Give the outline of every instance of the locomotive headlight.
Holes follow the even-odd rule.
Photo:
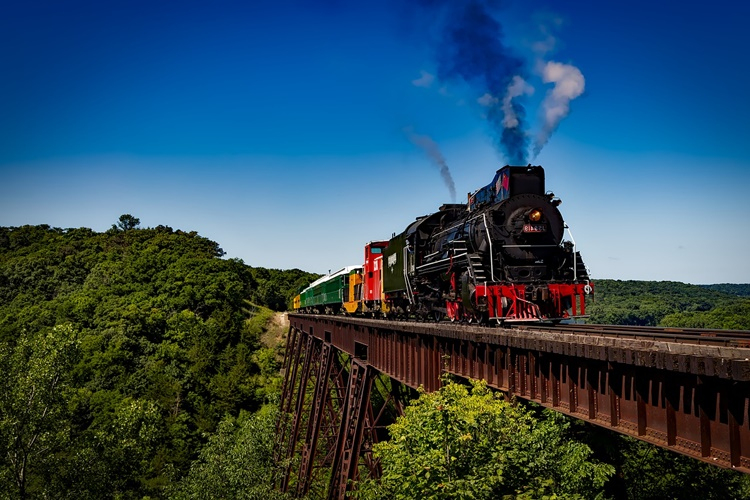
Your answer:
[[[528,217],[531,222],[536,222],[540,221],[542,217],[542,213],[541,210],[537,209],[533,209],[533,210],[529,212]]]

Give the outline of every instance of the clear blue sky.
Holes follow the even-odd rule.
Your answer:
[[[439,169],[409,136],[428,135],[440,149],[454,181],[458,200],[491,180],[495,170],[509,161],[507,151],[497,147],[487,98],[500,107],[509,77],[518,72],[534,90],[512,102],[525,105],[524,137],[532,144],[544,126],[545,97],[555,83],[545,83],[542,68],[551,61],[576,68],[585,79],[585,90],[568,103],[567,112],[533,163],[546,167],[548,188],[564,200],[560,207],[595,278],[673,280],[695,283],[750,282],[748,199],[750,172],[748,66],[750,2],[720,0],[708,2],[474,1],[501,26],[467,52],[461,42],[487,33],[478,28],[461,32],[455,25],[465,13],[440,7],[444,0],[348,2],[342,0],[253,2],[29,0],[5,3],[0,16],[0,225],[44,224],[107,230],[123,212],[139,217],[143,226],[165,225],[200,232],[249,265],[323,272],[361,262],[364,243],[400,232],[414,218],[452,200]],[[480,65],[497,46],[506,49],[488,70],[505,72],[487,96],[487,80],[445,62],[458,51]]]

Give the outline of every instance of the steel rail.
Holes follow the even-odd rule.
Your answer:
[[[578,324],[542,325],[526,325],[512,325],[512,329],[540,331],[544,330],[569,333],[579,335],[590,335],[620,338],[630,338],[644,340],[666,340],[681,343],[745,347],[750,346],[750,330],[732,330],[662,327],[626,325]]]
[[[424,324],[440,330],[454,330],[463,328],[480,329],[488,334],[497,333],[506,333],[514,331],[526,331],[558,333],[619,338],[624,339],[653,340],[665,341],[688,344],[709,345],[733,347],[750,347],[750,330],[732,330],[664,327],[624,325],[588,324],[568,324],[532,323],[496,325],[498,324],[481,325],[476,323],[470,323],[443,321],[424,321],[413,318],[403,319],[375,319],[352,317],[346,318],[356,321],[360,319],[368,322],[373,321],[385,328],[398,328],[398,325],[411,324]]]

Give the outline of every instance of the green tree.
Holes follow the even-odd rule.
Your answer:
[[[41,486],[29,484],[30,471],[35,469],[43,474],[45,467],[53,467],[55,454],[68,445],[70,429],[67,406],[70,394],[69,373],[77,357],[79,348],[78,334],[69,324],[38,334],[22,333],[14,346],[9,342],[0,343],[0,371],[4,378],[0,387],[0,461],[2,468],[0,475],[5,493],[25,499],[29,490]]]
[[[703,500],[744,499],[750,498],[750,483],[747,476],[736,471],[724,469],[650,445],[631,438],[625,438],[622,454],[624,459],[621,471],[628,500],[659,500],[663,499],[690,500],[699,497]]]
[[[189,473],[182,483],[172,491],[172,497],[179,499],[206,499],[225,498],[271,500],[288,498],[274,489],[278,471],[273,459],[275,432],[276,405],[267,406],[252,416],[242,413],[239,418],[225,417],[220,423],[216,433],[210,437],[207,446],[202,449],[198,460],[193,463]]]
[[[126,231],[130,230],[135,229],[140,225],[140,219],[137,218],[129,214],[124,214],[119,217],[116,227],[113,224],[113,228],[116,228],[122,231]]]
[[[550,412],[544,412],[545,418],[538,420],[526,409],[489,390],[484,382],[472,382],[471,391],[463,385],[450,383],[431,395],[424,393],[405,410],[405,414],[389,427],[391,439],[374,446],[375,456],[381,460],[383,474],[380,480],[370,479],[360,482],[354,497],[367,499],[455,498],[492,499],[508,497],[536,498],[560,496],[566,498],[594,498],[599,495],[607,479],[615,471],[611,466],[593,461],[589,447],[566,438],[567,421]]]

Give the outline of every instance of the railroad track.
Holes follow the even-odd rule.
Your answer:
[[[750,330],[731,330],[637,326],[627,326],[592,324],[587,324],[533,325],[527,325],[513,325],[511,329],[530,330],[544,330],[582,335],[605,336],[621,338],[630,338],[642,340],[656,340],[683,343],[687,343],[741,347],[750,347]]]
[[[466,330],[475,333],[482,331],[489,333],[495,333],[519,331],[566,333],[573,335],[582,335],[681,343],[746,348],[750,348],[750,330],[731,330],[640,326],[630,326],[591,324],[560,324],[556,325],[541,323],[528,323],[504,325],[482,326],[475,323],[455,323],[447,321],[423,321],[412,318],[395,320],[389,320],[323,315],[314,315],[319,317],[328,318],[348,319],[360,323],[369,323],[376,324],[382,327],[398,329],[404,325],[429,325],[434,328],[456,331]]]

